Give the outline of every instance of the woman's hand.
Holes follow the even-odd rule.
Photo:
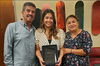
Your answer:
[[[62,58],[64,54],[63,50],[64,51],[62,47],[60,50],[60,54],[58,60],[56,64],[56,66],[60,66],[62,62]]]
[[[36,55],[39,60],[41,66],[46,66],[42,63],[44,63],[40,50],[40,47],[38,43],[36,46]]]
[[[39,58],[39,61],[41,66],[46,66],[43,64],[44,62],[42,58]]]
[[[61,49],[63,50],[63,54],[67,54],[72,53],[72,49],[66,48]]]
[[[57,62],[56,65],[56,66],[60,66],[62,62],[62,58],[60,57],[59,57]]]

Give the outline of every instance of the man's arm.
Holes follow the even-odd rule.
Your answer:
[[[7,27],[6,31],[5,31],[4,44],[4,62],[6,65],[7,66],[14,66],[13,63],[12,48],[13,50],[12,42],[13,44],[13,24],[9,24]]]

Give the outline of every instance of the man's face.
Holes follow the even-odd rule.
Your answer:
[[[23,20],[27,23],[32,23],[33,19],[34,21],[35,16],[35,12],[36,8],[31,6],[26,6],[24,11],[22,11]]]

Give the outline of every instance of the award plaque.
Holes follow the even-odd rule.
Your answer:
[[[43,60],[46,62],[43,64],[51,66],[55,66],[56,61],[57,63],[58,57],[57,45],[44,45],[46,46],[42,46],[42,52]]]

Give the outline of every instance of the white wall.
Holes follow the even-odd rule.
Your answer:
[[[92,18],[91,20],[92,16],[91,18],[92,14],[91,15],[92,11],[92,7],[93,3],[97,0],[82,0],[84,3],[84,29],[88,31],[90,33],[93,40],[93,46],[96,47],[100,47],[100,41],[99,43],[100,39],[100,35],[98,35],[94,36],[91,32],[91,27],[92,29],[91,25],[92,26],[91,24],[92,20],[91,22]],[[50,9],[51,7],[55,12],[56,10],[56,2],[59,0],[35,0],[31,1],[33,0],[27,0],[29,1],[24,0],[18,1],[20,0],[15,0],[13,1],[14,5],[15,13],[15,17],[16,21],[19,20],[20,20],[21,16],[21,12],[22,6],[24,2],[29,2],[27,1],[35,3],[37,7],[41,9],[43,4],[49,4],[50,5]],[[78,0],[63,0],[65,4],[66,13],[66,17],[71,14],[75,14],[75,5],[77,1],[80,1]]]

